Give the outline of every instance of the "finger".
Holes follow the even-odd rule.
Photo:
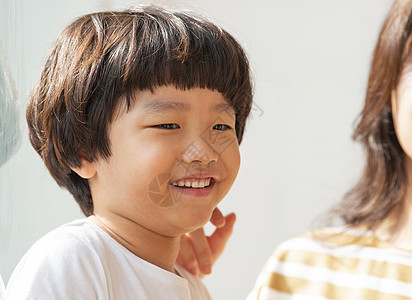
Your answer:
[[[207,237],[205,236],[203,228],[201,228],[187,234],[191,240],[194,251],[197,258],[197,262],[201,272],[205,274],[210,274],[213,260],[212,253],[208,241]]]
[[[181,238],[179,256],[178,254],[177,263],[183,267],[196,277],[198,275],[200,271],[199,267],[192,243],[189,237],[183,235]]]
[[[214,210],[210,219],[210,221],[215,227],[219,228],[224,226],[225,224],[225,218],[220,210],[216,207]]]
[[[225,217],[225,224],[222,228],[217,228],[209,238],[208,236],[208,240],[212,254],[213,258],[213,263],[220,256],[224,249],[226,244],[232,233],[236,219],[236,216],[233,212]]]

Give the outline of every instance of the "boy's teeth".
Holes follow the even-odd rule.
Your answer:
[[[208,187],[210,184],[211,177],[206,179],[192,180],[185,180],[187,181],[180,180],[176,182],[175,182],[170,183],[174,186],[184,187],[197,188],[201,188]]]
[[[195,181],[193,182],[192,183],[192,188],[198,188],[199,187],[199,183]]]

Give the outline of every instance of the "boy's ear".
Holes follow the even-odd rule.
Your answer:
[[[85,179],[89,179],[93,177],[96,173],[96,170],[93,163],[89,161],[89,160],[85,154],[81,154],[80,157],[80,163],[81,163],[80,167],[71,167],[71,169],[75,172],[81,177]]]

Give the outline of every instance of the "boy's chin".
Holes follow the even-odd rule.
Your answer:
[[[179,235],[184,234],[193,231],[202,227],[209,221],[211,216],[212,212],[208,212],[204,211],[200,213],[194,213],[189,216],[182,216],[180,220],[173,220],[173,223],[175,223],[175,229],[179,232],[174,232]]]

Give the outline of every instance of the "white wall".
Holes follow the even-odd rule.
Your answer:
[[[311,228],[316,217],[338,201],[356,179],[362,166],[361,150],[350,139],[354,121],[362,105],[372,50],[385,14],[392,2],[388,0],[277,0],[233,1],[211,0],[175,1],[171,0],[154,3],[166,3],[170,6],[188,8],[209,16],[236,36],[245,47],[250,57],[256,85],[256,111],[252,112],[241,149],[243,161],[238,179],[220,207],[226,212],[235,211],[238,217],[235,231],[225,252],[206,281],[215,300],[243,299],[251,288],[261,267],[274,248],[280,241]],[[58,188],[28,142],[24,123],[23,142],[19,151],[0,171],[0,191],[7,188],[8,194],[0,193],[3,212],[7,210],[10,222],[6,230],[0,231],[1,256],[0,261],[2,275],[6,282],[18,261],[31,244],[42,235],[61,224],[81,216],[80,210],[67,192]],[[23,112],[27,96],[39,73],[50,45],[61,29],[76,16],[91,11],[140,3],[135,1],[0,0],[0,38],[19,92],[19,98]]]

